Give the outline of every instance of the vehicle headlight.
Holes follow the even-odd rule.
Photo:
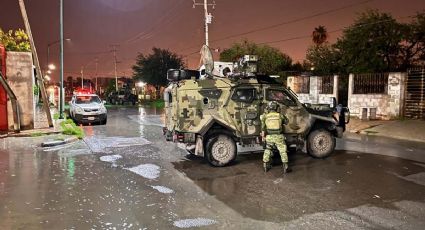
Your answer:
[[[84,110],[82,108],[78,107],[76,107],[76,113],[80,114],[84,113]]]
[[[105,107],[103,106],[100,107],[100,112],[102,113],[106,113],[107,111]]]

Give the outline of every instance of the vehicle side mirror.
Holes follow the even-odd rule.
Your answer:
[[[337,106],[337,101],[335,97],[331,97],[332,103],[330,105],[331,108],[336,108]]]

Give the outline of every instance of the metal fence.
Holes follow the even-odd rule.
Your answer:
[[[404,116],[407,118],[417,119],[421,119],[425,120],[425,68],[417,68],[408,70],[408,75],[406,85],[406,89],[404,109]]]
[[[319,94],[333,94],[334,86],[334,76],[321,76],[319,77],[321,81],[320,80],[319,90]]]
[[[387,94],[388,86],[388,78],[389,74],[387,73],[375,73],[371,74],[364,74],[354,75],[353,81],[353,94]]]

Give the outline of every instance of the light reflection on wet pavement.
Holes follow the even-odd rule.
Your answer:
[[[425,165],[418,161],[352,151],[339,150],[331,157],[324,160],[313,159],[303,154],[291,155],[294,172],[286,176],[281,176],[278,163],[267,175],[263,173],[261,167],[261,154],[243,154],[238,157],[236,164],[223,168],[209,167],[202,158],[184,159],[186,153],[175,145],[164,141],[160,127],[163,117],[161,110],[140,108],[136,109],[123,108],[109,111],[107,126],[85,126],[86,139],[68,146],[46,151],[34,145],[42,138],[0,139],[0,229],[160,229],[198,227],[209,229],[222,228],[264,229],[299,228],[326,228],[337,226],[344,228],[379,228],[396,227],[414,229],[425,225],[424,184]],[[338,146],[360,146],[345,141]]]

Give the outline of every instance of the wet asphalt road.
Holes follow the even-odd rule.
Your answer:
[[[324,160],[313,159],[301,153],[290,155],[293,172],[282,177],[278,163],[268,174],[262,173],[261,154],[241,154],[234,165],[222,168],[212,168],[201,158],[185,159],[186,152],[174,144],[165,142],[161,132],[162,110],[143,108],[134,109],[124,108],[109,111],[107,126],[85,126],[86,140],[61,147],[46,149],[39,148],[36,144],[49,137],[0,139],[0,229],[177,229],[190,227],[204,229],[342,229],[355,228],[378,229],[423,229],[425,222],[425,144],[351,135],[337,143],[337,151],[330,157]]]

